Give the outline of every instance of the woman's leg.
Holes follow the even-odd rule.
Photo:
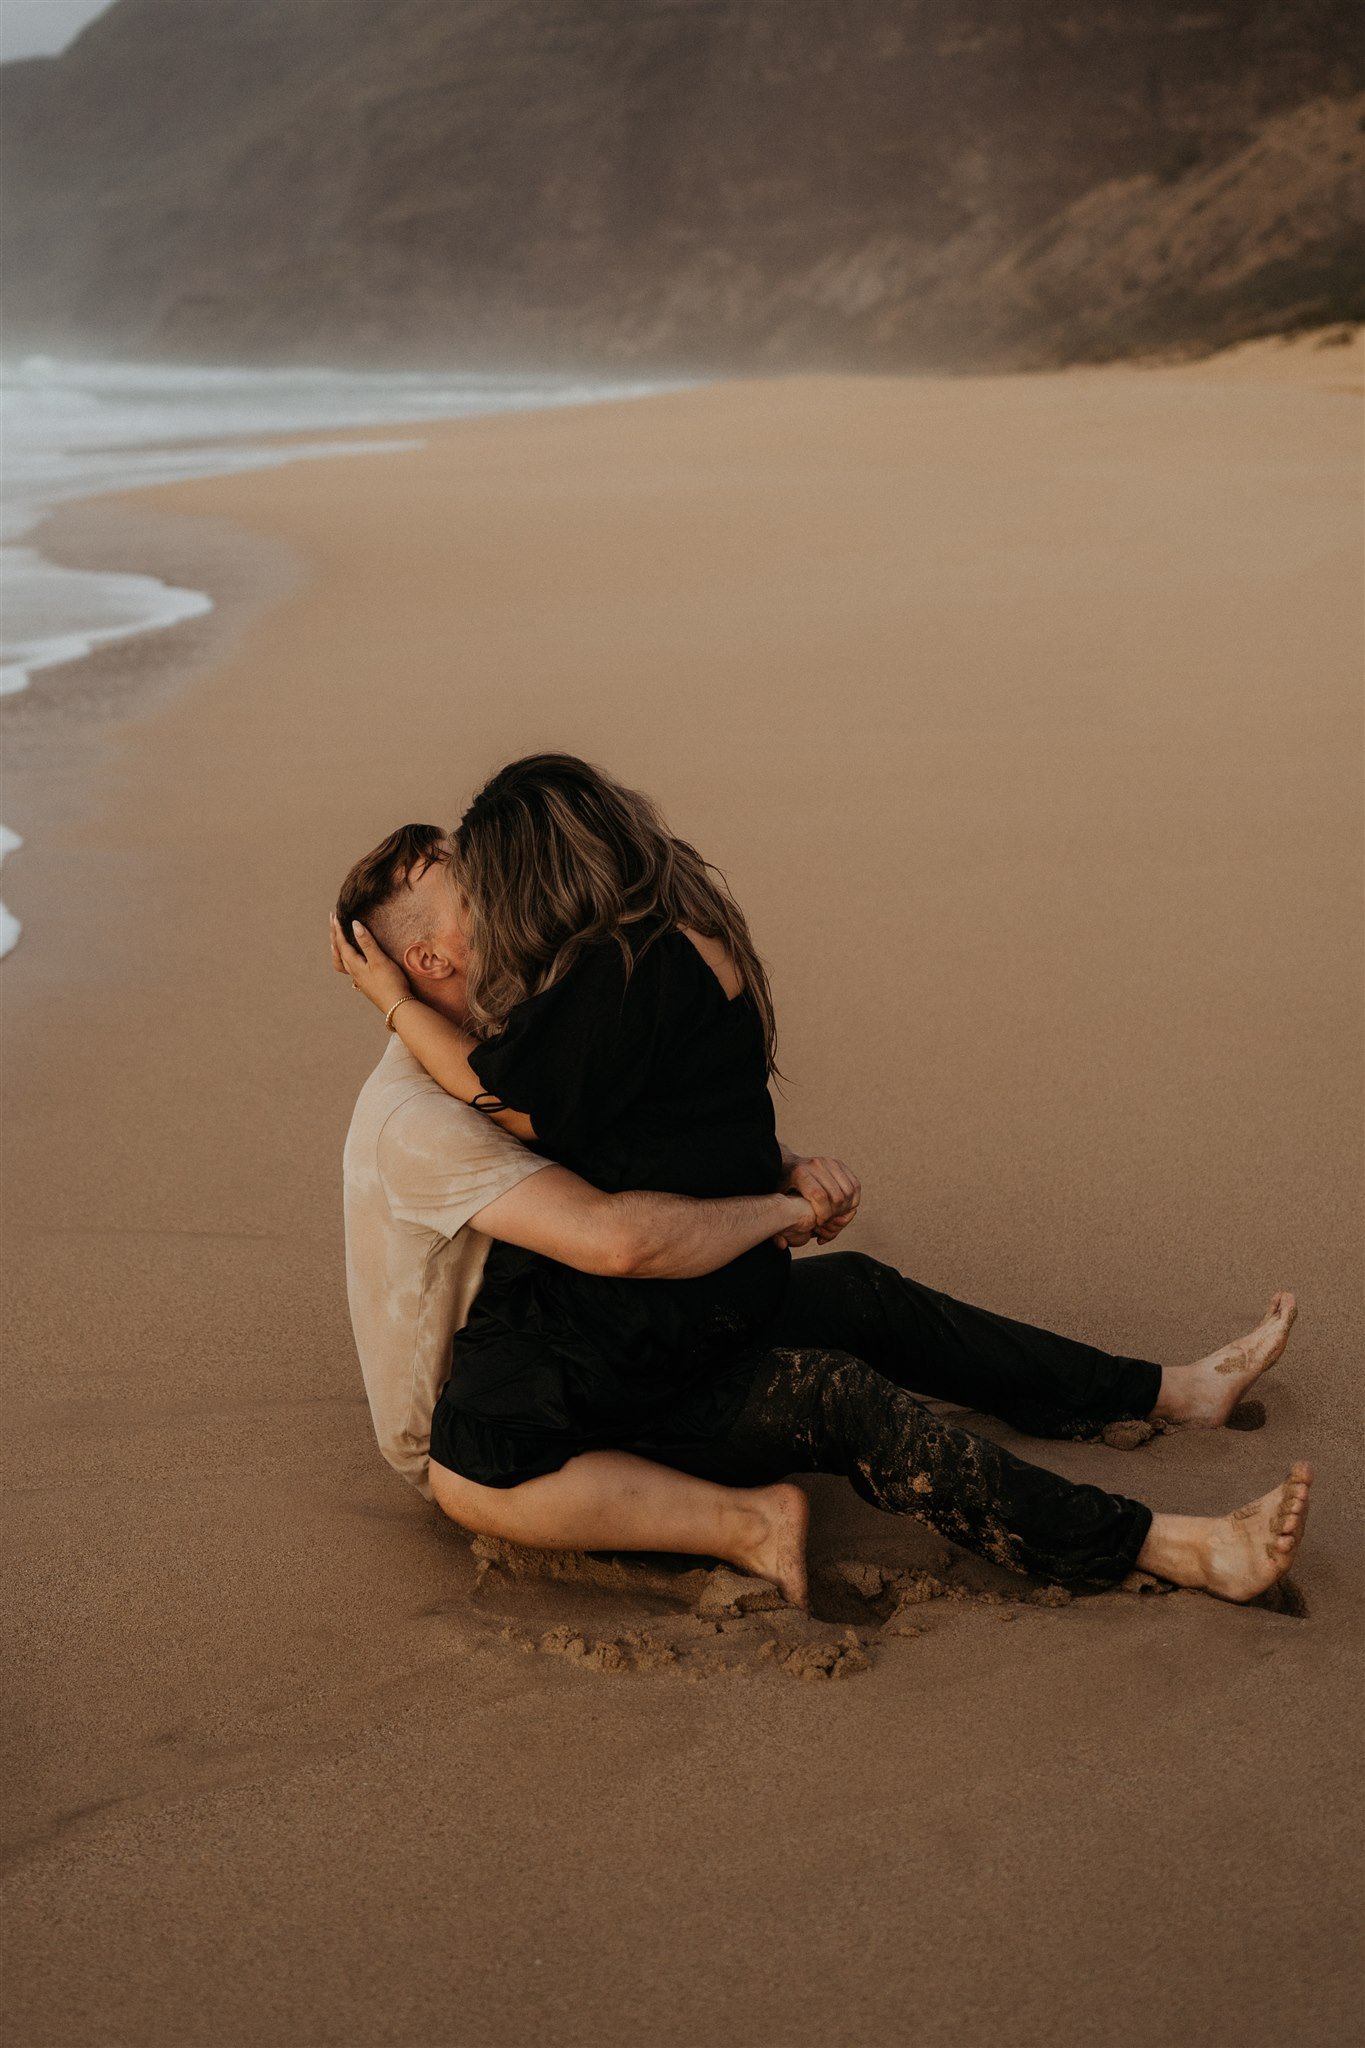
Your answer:
[[[715,1448],[708,1470],[806,1469],[842,1473],[874,1507],[919,1518],[948,1538],[1007,1567],[1067,1583],[1112,1586],[1138,1564],[1156,1573],[1239,1601],[1253,1597],[1286,1571],[1302,1533],[1309,1468],[1296,1466],[1283,1488],[1225,1519],[1155,1516],[1141,1503],[1067,1480],[945,1422],[856,1357],[834,1351],[783,1349],[765,1359],[735,1426]]]
[[[444,1513],[467,1530],[535,1548],[595,1550],[653,1550],[716,1557],[777,1584],[792,1606],[807,1605],[805,1548],[808,1505],[799,1488],[785,1483],[734,1489],[620,1451],[580,1453],[557,1471],[505,1488],[477,1485],[433,1461],[428,1470],[433,1496]]]

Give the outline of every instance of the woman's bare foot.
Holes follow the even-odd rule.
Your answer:
[[[1247,1394],[1261,1374],[1278,1360],[1285,1348],[1298,1309],[1294,1294],[1283,1290],[1272,1297],[1263,1321],[1253,1332],[1188,1366],[1163,1369],[1160,1393],[1152,1417],[1189,1426],[1218,1427],[1225,1425],[1240,1400]]]
[[[789,1605],[805,1611],[809,1599],[806,1553],[809,1505],[803,1490],[788,1481],[747,1492],[744,1506],[754,1512],[754,1518],[729,1554],[729,1560],[743,1570],[776,1584]]]
[[[1266,1591],[1290,1569],[1304,1534],[1312,1472],[1307,1462],[1296,1462],[1281,1485],[1223,1518],[1156,1515],[1136,1564],[1142,1571],[1237,1602],[1248,1602]]]

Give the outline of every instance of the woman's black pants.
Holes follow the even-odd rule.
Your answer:
[[[957,1301],[860,1254],[835,1254],[796,1262],[772,1348],[754,1370],[742,1409],[726,1435],[681,1457],[656,1444],[652,1453],[717,1480],[753,1485],[796,1471],[839,1473],[871,1504],[888,1512],[914,1515],[951,1540],[1017,1570],[1068,1583],[1111,1585],[1131,1571],[1151,1525],[1151,1512],[1137,1501],[1067,1480],[939,1418],[909,1391],[991,1413],[1034,1435],[1071,1438],[1097,1435],[1109,1421],[1148,1416],[1160,1391],[1160,1367],[1146,1361],[1124,1358]]]

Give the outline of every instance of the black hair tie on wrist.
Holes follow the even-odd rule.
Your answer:
[[[506,1105],[497,1097],[490,1093],[482,1092],[472,1100],[470,1106],[485,1114],[491,1114],[505,1109]]]

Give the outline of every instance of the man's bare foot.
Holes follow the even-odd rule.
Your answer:
[[[1283,1482],[1267,1494],[1221,1518],[1157,1515],[1137,1560],[1138,1568],[1181,1585],[1198,1588],[1230,1601],[1247,1603],[1266,1591],[1290,1569],[1305,1530],[1312,1471],[1306,1462],[1296,1462]]]
[[[1253,1332],[1188,1366],[1163,1369],[1160,1394],[1152,1413],[1153,1418],[1190,1426],[1217,1427],[1225,1425],[1237,1405],[1259,1378],[1283,1354],[1298,1308],[1293,1294],[1283,1290],[1272,1297],[1264,1319]]]
[[[740,1546],[730,1553],[730,1561],[743,1570],[776,1584],[789,1605],[805,1611],[809,1598],[806,1551],[810,1505],[801,1489],[788,1481],[748,1492],[745,1505],[758,1513],[752,1535],[747,1530]]]

